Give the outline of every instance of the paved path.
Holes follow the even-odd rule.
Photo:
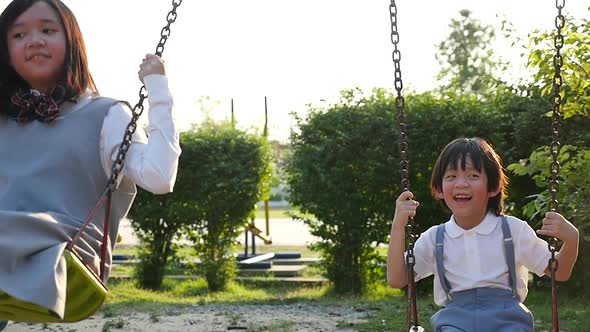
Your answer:
[[[308,226],[301,221],[288,219],[270,219],[270,233],[273,241],[273,245],[290,246],[304,246],[310,243],[316,242],[317,238],[311,235],[309,232]],[[122,237],[122,242],[118,243],[121,245],[138,245],[138,240],[130,224],[126,219],[120,224],[119,233]],[[265,232],[265,219],[257,219],[255,222],[258,228]],[[264,244],[262,240],[257,239],[256,246],[263,246]],[[240,235],[240,242],[244,242],[244,236]]]

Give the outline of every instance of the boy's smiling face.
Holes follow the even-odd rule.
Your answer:
[[[442,192],[437,192],[437,197],[444,200],[446,204],[453,213],[456,221],[462,228],[469,229],[478,225],[483,219],[487,212],[489,198],[497,195],[499,191],[488,192],[488,178],[483,167],[479,170],[475,169],[471,156],[466,156],[465,170],[461,166],[461,158],[453,165],[448,166],[443,176],[442,183]]]

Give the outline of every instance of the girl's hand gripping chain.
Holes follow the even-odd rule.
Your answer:
[[[139,80],[143,83],[144,76],[145,77],[152,74],[156,74],[165,75],[165,64],[163,59],[156,55],[152,54],[146,54],[145,58],[142,61],[138,74]]]

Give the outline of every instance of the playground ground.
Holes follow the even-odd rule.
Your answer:
[[[232,289],[220,299],[214,298],[199,290],[179,293],[154,293],[131,290],[126,283],[111,289],[115,296],[95,316],[81,322],[70,324],[39,324],[11,323],[4,332],[37,331],[66,332],[165,331],[202,332],[243,331],[268,332],[350,332],[371,331],[388,332],[399,331],[405,323],[405,298],[402,294],[389,296],[384,300],[334,298],[330,301],[321,300],[324,296],[313,289],[292,292],[288,295],[269,290],[264,287],[249,291]],[[299,248],[303,251],[305,245],[316,241],[302,222],[283,218],[271,218],[271,233],[274,244],[264,249],[269,250],[273,245]],[[560,331],[573,332],[589,332],[590,321],[586,299],[571,298],[566,294],[560,293]],[[527,298],[527,305],[535,313],[537,332],[549,332],[551,324],[550,289],[532,291]],[[428,325],[428,318],[435,310],[428,295],[418,298],[423,323]],[[122,224],[120,229],[124,241],[119,245],[132,246],[138,243],[129,224]],[[191,297],[190,303],[177,301],[177,297]],[[259,228],[264,229],[264,219],[259,219],[255,222]],[[265,246],[259,239],[256,246]]]
[[[239,331],[300,332],[306,331],[315,332],[327,332],[334,331],[347,332],[358,331],[346,326],[352,326],[366,316],[366,312],[353,308],[318,306],[307,302],[290,305],[279,304],[275,305],[237,305],[221,304],[199,305],[184,309],[179,309],[159,315],[135,312],[125,316],[107,317],[103,314],[91,318],[82,322],[70,324],[28,325],[22,323],[10,325],[4,332],[37,331],[82,332],[118,331],[143,332],[147,331],[160,332],[188,331],[207,332]]]
[[[219,332],[224,331],[283,331],[302,332],[357,331],[346,326],[352,326],[366,316],[366,312],[362,309],[350,307],[315,305],[311,303],[298,303],[294,304],[263,305],[223,304],[195,305],[180,309],[176,308],[155,314],[135,312],[123,316],[119,315],[114,316],[103,312],[85,321],[71,324],[35,324],[13,323],[3,332],[38,331],[72,332],[95,331],[160,331],[164,332],[179,331]],[[302,247],[317,240],[309,232],[307,227],[303,222],[284,218],[272,218],[270,222],[270,232],[274,245],[296,247]],[[118,229],[123,240],[117,245],[126,246],[136,246],[138,241],[129,222],[123,222]],[[257,219],[255,222],[258,228],[265,231],[265,219]],[[256,246],[267,246],[261,240],[257,240]]]

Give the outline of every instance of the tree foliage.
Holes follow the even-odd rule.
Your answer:
[[[334,282],[335,290],[340,293],[363,293],[367,284],[367,274],[374,250],[373,242],[383,243],[394,209],[392,204],[399,190],[396,162],[395,133],[391,100],[381,91],[369,98],[358,98],[358,93],[352,90],[343,92],[341,103],[328,109],[312,109],[305,119],[297,119],[300,132],[291,135],[292,153],[287,163],[287,182],[290,188],[290,202],[303,213],[312,214],[316,217],[304,219],[310,228],[312,234],[322,239],[313,246],[323,254],[326,276]]]
[[[135,270],[135,276],[140,287],[156,290],[161,289],[163,278],[168,266],[176,259],[176,242],[182,235],[182,230],[192,223],[194,211],[194,205],[191,199],[193,188],[199,184],[188,176],[196,170],[190,161],[194,158],[191,149],[187,147],[185,135],[181,133],[180,142],[183,151],[179,160],[179,169],[173,193],[162,195],[155,195],[140,189],[129,214],[133,228],[140,241],[139,250],[139,262]]]
[[[494,71],[498,65],[498,61],[494,60],[494,54],[491,44],[495,37],[495,29],[490,25],[484,25],[478,20],[472,17],[470,11],[464,9],[459,12],[460,18],[451,20],[449,26],[451,31],[448,37],[438,45],[439,49],[436,57],[442,68],[437,78],[449,82],[442,87],[442,91],[452,91],[456,93],[471,93],[482,96],[486,94],[498,84],[497,80],[494,75]]]
[[[565,25],[562,31],[564,38],[561,53],[563,61],[561,74],[563,78],[562,96],[563,100],[562,111],[566,118],[575,115],[590,115],[590,21],[586,19],[574,20],[566,18]],[[554,55],[556,54],[554,38],[556,31],[542,32],[536,29],[531,35],[529,46],[530,52],[528,65],[535,70],[534,77],[536,83],[541,89],[543,95],[548,96],[553,95],[553,82],[555,74]]]
[[[590,182],[588,176],[590,172],[590,138],[588,129],[590,125],[590,23],[587,19],[577,20],[566,20],[563,30],[562,67],[561,74],[563,78],[561,90],[562,102],[560,107],[565,116],[560,127],[560,142],[565,145],[559,153],[560,171],[560,190],[558,194],[560,205],[560,212],[578,227],[581,235],[580,252],[590,247],[590,242],[587,238],[590,216],[588,205],[590,198]],[[526,158],[512,164],[508,167],[515,175],[533,180],[536,192],[528,196],[522,208],[523,213],[528,217],[538,222],[547,210],[550,197],[548,188],[551,157],[547,143],[540,145]],[[534,69],[535,85],[546,100],[553,101],[555,68],[554,58],[556,53],[554,36],[557,32],[541,32],[537,30],[531,34],[529,45],[530,52],[528,65]],[[582,254],[575,268],[572,282],[567,284],[567,289],[578,290],[583,287],[583,278],[590,273],[590,260]],[[549,103],[546,114],[552,109]]]
[[[244,226],[254,213],[257,202],[267,197],[269,192],[268,183],[271,174],[270,163],[270,153],[268,144],[264,138],[235,129],[228,123],[215,124],[208,122],[193,131],[185,133],[185,150],[189,150],[192,157],[188,162],[191,172],[186,175],[185,180],[194,184],[191,190],[190,204],[194,207],[189,238],[194,244],[194,249],[202,261],[200,268],[208,283],[208,288],[213,291],[224,290],[229,279],[234,275],[235,261],[231,253],[238,235],[244,231]]]
[[[362,292],[376,259],[370,255],[375,244],[386,243],[396,198],[401,193],[399,172],[398,131],[394,96],[382,90],[376,90],[368,97],[355,90],[344,91],[339,103],[328,108],[311,109],[305,119],[297,119],[298,129],[291,135],[292,153],[287,165],[288,183],[290,188],[291,202],[300,212],[314,215],[317,219],[303,218],[310,227],[312,234],[322,239],[315,245],[326,259],[326,276],[334,282],[337,292]],[[497,90],[494,98],[480,99],[473,95],[458,94],[442,96],[430,93],[407,95],[406,100],[406,112],[408,124],[411,191],[421,203],[416,220],[416,232],[420,233],[432,226],[447,220],[449,213],[431,196],[429,182],[433,166],[438,154],[447,143],[456,138],[478,136],[490,141],[507,165],[525,159],[539,146],[547,145],[550,141],[550,119],[544,115],[549,105],[548,100],[532,90],[529,96],[511,89]],[[526,219],[521,208],[530,202],[525,197],[540,192],[531,179],[510,174],[510,182],[507,212]],[[581,118],[564,123],[565,139],[572,140],[581,133],[569,129],[587,127],[589,122]]]
[[[586,239],[590,229],[590,188],[590,150],[566,145],[561,149],[559,157],[560,163],[559,189],[557,197],[559,204],[558,212],[567,217],[580,231],[580,252],[585,253],[584,249],[590,248],[590,239]],[[548,210],[548,206],[551,196],[548,186],[550,178],[550,165],[552,158],[548,147],[542,147],[531,153],[530,158],[510,165],[508,169],[517,175],[530,177],[535,181],[535,185],[541,189],[539,193],[529,196],[529,201],[523,208],[523,212],[537,227],[541,226],[543,216]],[[579,260],[575,267],[571,283],[568,283],[567,288],[578,292],[584,288],[584,277],[590,273],[590,259],[585,255],[580,255]],[[587,296],[589,292],[582,292]]]

